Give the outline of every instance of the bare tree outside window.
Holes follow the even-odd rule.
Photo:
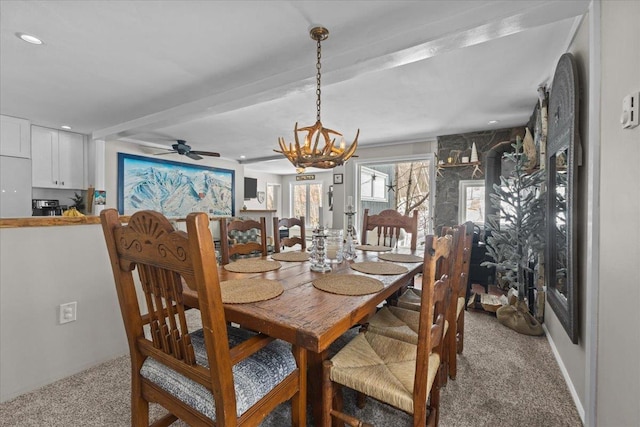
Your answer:
[[[362,209],[369,209],[370,214],[378,213],[385,209],[393,209],[405,215],[417,210],[418,214],[419,242],[424,240],[424,236],[432,231],[430,206],[431,202],[431,162],[427,160],[418,161],[363,165],[360,169],[360,201]],[[409,245],[410,241],[407,235],[407,242],[399,242],[400,245]]]

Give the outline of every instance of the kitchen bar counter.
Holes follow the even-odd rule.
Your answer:
[[[38,217],[8,218],[0,219],[0,228],[11,228],[34,227],[62,226],[96,224],[100,224],[100,216],[69,217],[59,216],[40,216]],[[122,222],[128,222],[130,216],[121,216],[120,218]]]
[[[100,216],[88,215],[83,217],[46,216],[27,217],[15,218],[4,218],[0,219],[0,228],[12,228],[35,227],[62,226],[96,224],[100,224]],[[130,215],[121,215],[119,218],[122,223],[129,222]],[[168,218],[172,221],[179,223],[186,223],[186,218]],[[210,217],[210,221],[216,222],[225,217]],[[246,212],[258,212],[256,211],[240,211],[240,216]],[[270,217],[267,221],[267,229],[269,230]],[[274,211],[263,211],[266,212],[276,212]]]

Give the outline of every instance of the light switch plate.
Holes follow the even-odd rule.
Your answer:
[[[623,98],[622,111],[621,119],[620,120],[623,128],[635,128],[639,123],[639,114],[638,114],[640,110],[638,105],[640,96],[640,92],[636,92],[626,96]]]

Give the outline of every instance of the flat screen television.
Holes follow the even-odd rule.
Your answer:
[[[244,199],[247,200],[255,198],[257,198],[257,179],[255,178],[251,178],[245,177],[244,180]]]

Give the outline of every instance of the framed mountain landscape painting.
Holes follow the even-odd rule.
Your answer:
[[[205,212],[212,216],[234,216],[235,171],[207,166],[203,166],[122,153],[118,153],[118,210],[121,215],[130,215],[139,210],[152,210],[157,211],[168,217],[184,218],[191,212]]]

